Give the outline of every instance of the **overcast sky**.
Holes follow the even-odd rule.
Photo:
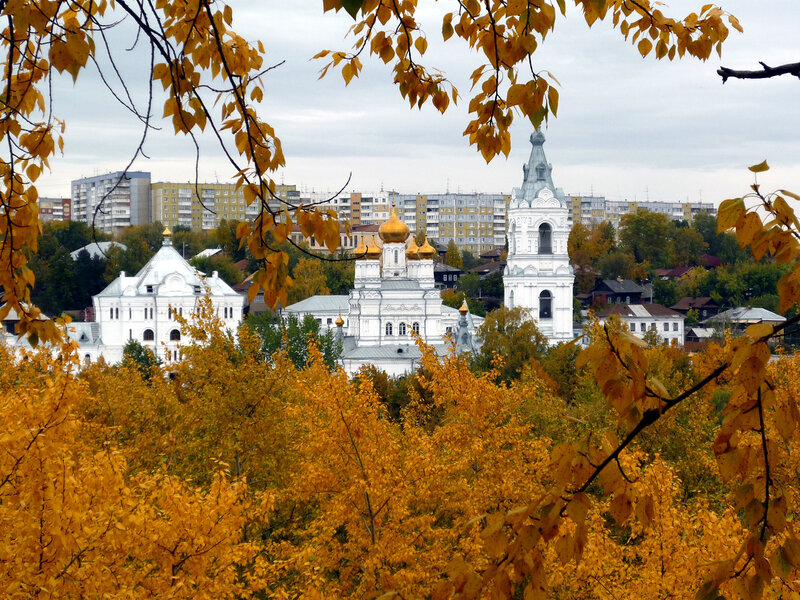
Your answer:
[[[732,31],[720,59],[715,55],[706,63],[688,58],[672,63],[640,58],[635,48],[604,22],[589,29],[573,8],[536,54],[536,68],[550,70],[561,83],[559,112],[546,129],[546,151],[556,184],[570,194],[595,194],[617,199],[721,202],[725,198],[745,193],[752,179],[745,167],[767,159],[773,169],[760,179],[766,186],[800,190],[800,80],[786,76],[770,80],[720,82],[717,67],[757,68],[760,60],[772,65],[800,61],[800,2],[794,0],[763,2],[735,0],[721,5],[740,19],[745,34]],[[508,159],[500,157],[487,164],[462,134],[468,122],[469,75],[480,62],[456,37],[442,45],[440,13],[449,1],[421,0],[420,20],[430,42],[425,65],[441,68],[464,98],[443,117],[432,106],[411,110],[392,83],[391,69],[379,61],[366,60],[362,76],[346,87],[338,72],[318,81],[321,62],[308,60],[321,49],[348,49],[352,42],[344,37],[352,21],[345,13],[323,15],[321,0],[234,1],[234,25],[245,38],[265,42],[268,64],[286,61],[266,77],[266,97],[259,110],[281,138],[288,165],[275,178],[308,191],[337,191],[353,173],[347,191],[373,192],[385,187],[402,193],[481,192],[508,193],[522,182],[522,164],[528,159],[530,122],[517,117],[512,130],[512,150]],[[111,99],[94,73],[85,72],[74,87],[70,77],[55,81],[55,113],[67,123],[64,157],[53,161],[53,172],[40,178],[40,196],[68,196],[71,179],[124,168],[142,135],[137,121]],[[148,158],[138,158],[132,169],[152,172],[153,181],[188,181],[194,178],[193,146],[184,138],[173,136],[170,122],[152,135],[145,148]],[[145,54],[124,51],[134,38],[122,30],[114,44],[134,94],[143,87]],[[203,143],[200,181],[230,181],[232,169],[209,139]],[[703,0],[670,2],[665,12],[678,17],[699,9]]]

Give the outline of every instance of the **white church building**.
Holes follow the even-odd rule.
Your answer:
[[[444,305],[434,282],[434,258],[437,252],[426,240],[420,248],[412,238],[409,243],[409,227],[399,219],[393,206],[391,218],[380,226],[378,233],[384,245],[380,249],[372,238],[368,247],[363,242],[355,251],[354,288],[348,296],[314,296],[285,308],[285,312],[299,316],[312,315],[321,325],[334,326],[343,346],[342,365],[349,374],[355,373],[364,365],[375,365],[393,377],[412,371],[418,366],[421,356],[413,334],[418,334],[423,342],[433,347],[441,356],[450,351],[445,336],[452,336],[457,352],[476,350],[475,328],[483,319],[469,314],[465,304],[458,310]]]
[[[504,302],[507,308],[520,307],[528,308],[539,329],[552,344],[573,340],[573,271],[569,261],[567,244],[570,230],[568,205],[562,190],[555,188],[551,177],[552,166],[547,162],[543,148],[545,137],[539,130],[530,136],[532,148],[528,163],[523,166],[524,177],[522,186],[515,189],[508,209],[508,256],[503,278],[504,284]]]
[[[189,319],[201,297],[208,293],[216,312],[226,328],[235,332],[241,322],[244,297],[236,292],[214,272],[210,277],[205,277],[185,260],[173,247],[169,230],[165,229],[162,247],[136,275],[128,276],[124,271],[102,291],[93,298],[95,321],[91,323],[70,323],[69,335],[80,344],[80,356],[86,362],[96,361],[101,355],[107,363],[115,364],[122,360],[124,346],[131,340],[136,340],[149,349],[158,357],[166,361],[177,360],[183,334],[175,317],[181,315]]]

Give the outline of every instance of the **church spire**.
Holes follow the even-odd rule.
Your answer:
[[[555,195],[557,195],[555,186],[552,180],[552,165],[548,163],[544,152],[543,145],[545,141],[545,136],[538,128],[530,137],[530,141],[532,145],[531,153],[527,164],[523,165],[524,180],[522,186],[518,193],[518,197],[526,199],[530,201],[538,196],[540,191],[546,188]]]

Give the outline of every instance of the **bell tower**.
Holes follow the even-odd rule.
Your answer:
[[[573,340],[573,289],[574,276],[569,260],[567,245],[570,229],[568,218],[569,209],[562,190],[555,188],[551,177],[552,166],[547,162],[543,148],[545,137],[538,129],[530,137],[532,148],[528,162],[523,167],[523,185],[514,190],[508,213],[508,259],[504,274],[504,304],[509,308],[520,306],[529,309],[540,331],[553,343]]]

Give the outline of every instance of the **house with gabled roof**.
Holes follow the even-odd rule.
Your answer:
[[[622,322],[626,324],[631,332],[639,338],[643,338],[648,331],[655,331],[662,340],[667,343],[674,342],[682,346],[684,342],[684,328],[685,316],[678,312],[655,303],[643,303],[641,304],[611,304],[597,313],[600,323],[604,324],[611,315],[616,315]]]

